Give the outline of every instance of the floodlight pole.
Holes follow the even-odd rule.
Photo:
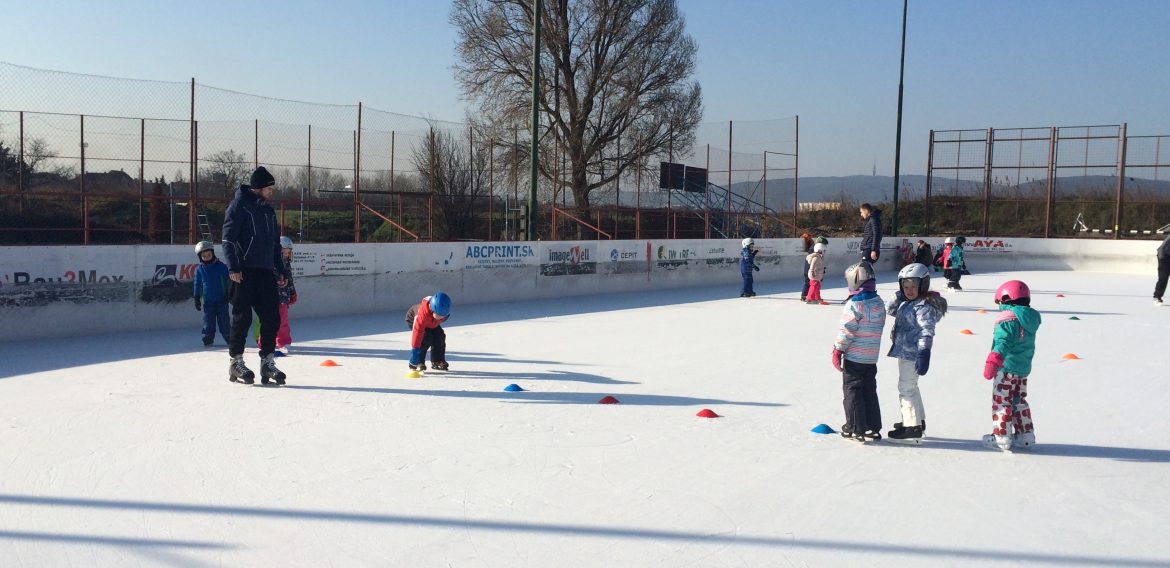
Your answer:
[[[531,136],[530,183],[526,224],[526,240],[531,241],[536,240],[536,226],[538,167],[538,147],[540,127],[539,114],[540,82],[540,41],[543,6],[543,0],[535,0],[533,28],[532,90]]]
[[[902,132],[904,63],[905,59],[906,31],[908,0],[904,0],[902,26],[900,67],[898,93],[897,121],[895,154],[894,175],[893,208],[891,223],[891,236],[898,236],[898,216],[901,138]]]

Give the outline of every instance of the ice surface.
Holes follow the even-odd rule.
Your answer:
[[[809,432],[817,423],[842,424],[840,381],[828,358],[841,307],[803,305],[793,282],[759,284],[757,298],[741,299],[735,286],[459,307],[447,326],[452,371],[405,379],[409,336],[398,312],[323,319],[293,319],[293,355],[277,362],[290,375],[287,388],[229,384],[225,349],[203,350],[195,311],[188,330],[0,344],[0,566],[468,566],[483,567],[622,566],[789,566],[1092,565],[1169,566],[1170,431],[1166,344],[1170,312],[1151,303],[1153,277],[1063,272],[1012,273],[1030,283],[1043,318],[1029,391],[1039,444],[1034,451],[1005,454],[984,449],[978,439],[990,430],[990,385],[981,375],[995,317],[990,292],[1007,274],[979,274],[964,278],[965,292],[947,294],[953,308],[939,326],[930,374],[921,381],[931,435],[921,447],[856,443]],[[885,425],[897,422],[896,363],[883,356],[877,377]],[[830,278],[824,296],[839,301],[845,292]],[[887,300],[896,287],[887,278],[878,289]],[[705,407],[721,418],[695,417]],[[621,404],[596,404],[610,394]],[[510,382],[525,392],[504,392]],[[341,366],[318,366],[327,357]]]

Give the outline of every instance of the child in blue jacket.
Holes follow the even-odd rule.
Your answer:
[[[202,241],[194,247],[200,262],[195,271],[193,292],[196,310],[203,312],[203,324],[202,333],[204,346],[212,346],[217,324],[220,333],[226,343],[229,337],[230,321],[226,291],[228,287],[229,273],[227,266],[216,258],[212,242]]]
[[[741,243],[742,247],[740,262],[740,266],[741,276],[743,280],[740,297],[752,297],[756,295],[753,288],[753,271],[760,271],[759,267],[755,264],[754,259],[758,252],[753,239],[749,237],[743,239]]]

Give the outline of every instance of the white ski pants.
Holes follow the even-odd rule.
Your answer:
[[[918,383],[919,377],[915,369],[915,361],[898,358],[898,365],[899,375],[898,388],[902,419],[902,424],[906,427],[917,426],[921,425],[921,421],[925,419],[925,412]]]

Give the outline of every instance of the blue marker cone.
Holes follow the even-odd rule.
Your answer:
[[[509,384],[502,390],[509,392],[520,392],[526,390],[516,384]]]
[[[817,425],[811,429],[811,432],[822,434],[831,434],[836,432],[832,428],[827,425],[822,423]]]

